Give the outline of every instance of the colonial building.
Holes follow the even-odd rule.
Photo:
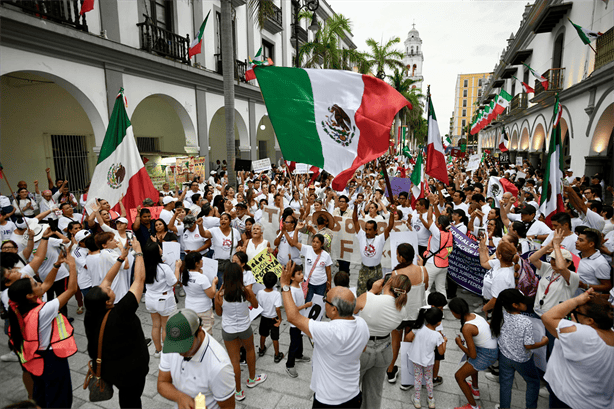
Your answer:
[[[422,73],[422,69],[424,58],[422,50],[422,41],[417,30],[415,28],[415,23],[414,23],[404,43],[404,53],[403,62],[405,65],[405,77],[417,81],[413,86],[423,91],[423,83],[424,79]]]
[[[67,178],[75,192],[83,188],[93,172],[115,99],[120,88],[124,87],[128,105],[128,112],[141,154],[171,158],[177,156],[205,156],[208,165],[226,157],[224,101],[221,56],[221,0],[159,0],[129,1],[111,0],[95,1],[93,10],[79,17],[80,2],[67,0],[39,1],[8,0],[0,2],[1,104],[0,120],[2,124],[0,158],[7,176],[14,185],[20,178],[29,182],[45,179],[45,168],[51,168],[53,177]],[[254,160],[265,157],[277,160],[281,155],[256,81],[246,82],[244,75],[250,58],[261,46],[265,57],[270,57],[276,65],[291,66],[295,55],[294,16],[305,1],[274,0],[274,15],[265,20],[263,30],[258,29],[246,0],[231,0],[235,70],[235,132],[237,157]],[[189,44],[209,11],[201,55],[188,59]],[[299,45],[314,38],[308,27],[313,22],[303,19],[296,28]],[[320,24],[335,13],[325,0],[319,0],[316,18]],[[350,32],[340,42],[343,48],[355,48]]]
[[[480,105],[488,104],[503,88],[514,97],[507,111],[478,134],[481,148],[496,149],[501,132],[504,127],[510,139],[511,160],[518,156],[529,159],[534,166],[543,168],[546,164],[555,97],[558,93],[563,110],[561,125],[566,163],[572,168],[575,176],[592,175],[598,172],[603,174],[607,185],[614,182],[613,152],[614,143],[614,6],[603,0],[580,1],[538,0],[532,5],[526,6],[519,29],[511,35],[504,47],[501,59],[495,66],[492,81],[486,82]],[[580,26],[604,34],[589,46],[583,43],[569,20]],[[548,89],[532,76],[527,65],[548,80]],[[534,92],[524,93],[521,81],[533,88]]]
[[[486,82],[492,75],[492,73],[477,73],[473,74],[458,74],[456,83],[455,92],[454,109],[450,136],[455,145],[460,138],[467,138],[465,127],[470,124],[474,113],[477,109],[479,101],[482,95],[482,88]]]

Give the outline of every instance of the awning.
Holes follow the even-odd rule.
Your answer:
[[[507,67],[509,68],[505,68],[501,76],[501,79],[505,79],[510,78],[517,73],[518,69],[517,67]]]
[[[549,7],[542,15],[537,22],[533,31],[537,34],[551,32],[554,28],[567,13],[572,7],[573,3],[563,3],[565,4],[554,5]]]
[[[532,54],[533,50],[531,49],[527,49],[529,50],[523,50],[517,51],[513,57],[510,62],[510,65],[519,65],[526,61]]]

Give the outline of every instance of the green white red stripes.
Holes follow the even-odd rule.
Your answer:
[[[428,142],[427,149],[426,174],[446,184],[449,184],[447,169],[446,165],[443,145],[431,97],[429,94],[428,99]]]
[[[575,24],[568,18],[570,22],[574,27],[583,43],[587,45],[591,43],[592,41],[597,39],[598,37],[602,35],[602,33],[593,31],[594,30],[587,29]]]
[[[564,174],[565,165],[562,150],[560,123],[559,123],[562,111],[558,96],[557,94],[553,112],[552,127],[552,131],[549,144],[548,163],[544,175],[542,186],[542,192],[540,204],[540,212],[545,216],[547,225],[551,226],[551,217],[556,213],[565,211],[564,206],[562,181]]]
[[[190,45],[188,54],[191,59],[195,54],[200,54],[202,51],[202,42],[207,21],[210,14],[210,10],[200,27],[198,32],[193,40]]]

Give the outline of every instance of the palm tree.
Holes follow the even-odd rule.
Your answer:
[[[321,27],[316,33],[313,40],[302,45],[299,50],[298,55],[299,66],[307,68],[318,68],[331,69],[350,70],[355,66],[360,68],[365,66],[365,54],[355,50],[339,48],[339,38],[345,37],[346,33],[351,32],[351,24],[350,20],[341,14],[337,14],[325,21]],[[304,15],[300,18],[306,18],[308,15]]]
[[[399,37],[393,37],[383,45],[379,43],[372,38],[366,39],[366,44],[371,48],[371,52],[368,54],[367,61],[371,68],[376,67],[376,76],[381,79],[385,79],[385,69],[403,68],[404,66],[402,61],[403,53],[397,49],[393,49],[393,46],[401,41]]]
[[[411,102],[413,109],[409,111],[408,107],[404,107],[395,117],[395,129],[397,141],[399,137],[398,133],[399,125],[405,125],[410,124],[410,128],[412,133],[419,124],[418,118],[421,118],[424,111],[422,99],[424,99],[424,96],[419,89],[412,85],[418,81],[404,77],[404,72],[395,67],[393,75],[388,76],[389,81],[391,86],[404,96],[407,100]]]

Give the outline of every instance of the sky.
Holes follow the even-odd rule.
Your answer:
[[[353,40],[359,50],[367,52],[366,39],[372,38],[379,42],[395,37],[401,37],[401,42],[397,48],[402,51],[404,42],[414,22],[422,40],[424,85],[423,90],[426,94],[426,85],[430,85],[432,99],[442,135],[448,133],[450,118],[454,109],[454,98],[457,74],[489,72],[493,70],[503,49],[507,46],[507,40],[512,32],[516,33],[520,25],[525,4],[534,0],[513,0],[505,1],[493,0],[465,1],[461,0],[449,1],[431,0],[427,1],[407,0],[327,0],[334,11],[348,17],[352,23]]]

